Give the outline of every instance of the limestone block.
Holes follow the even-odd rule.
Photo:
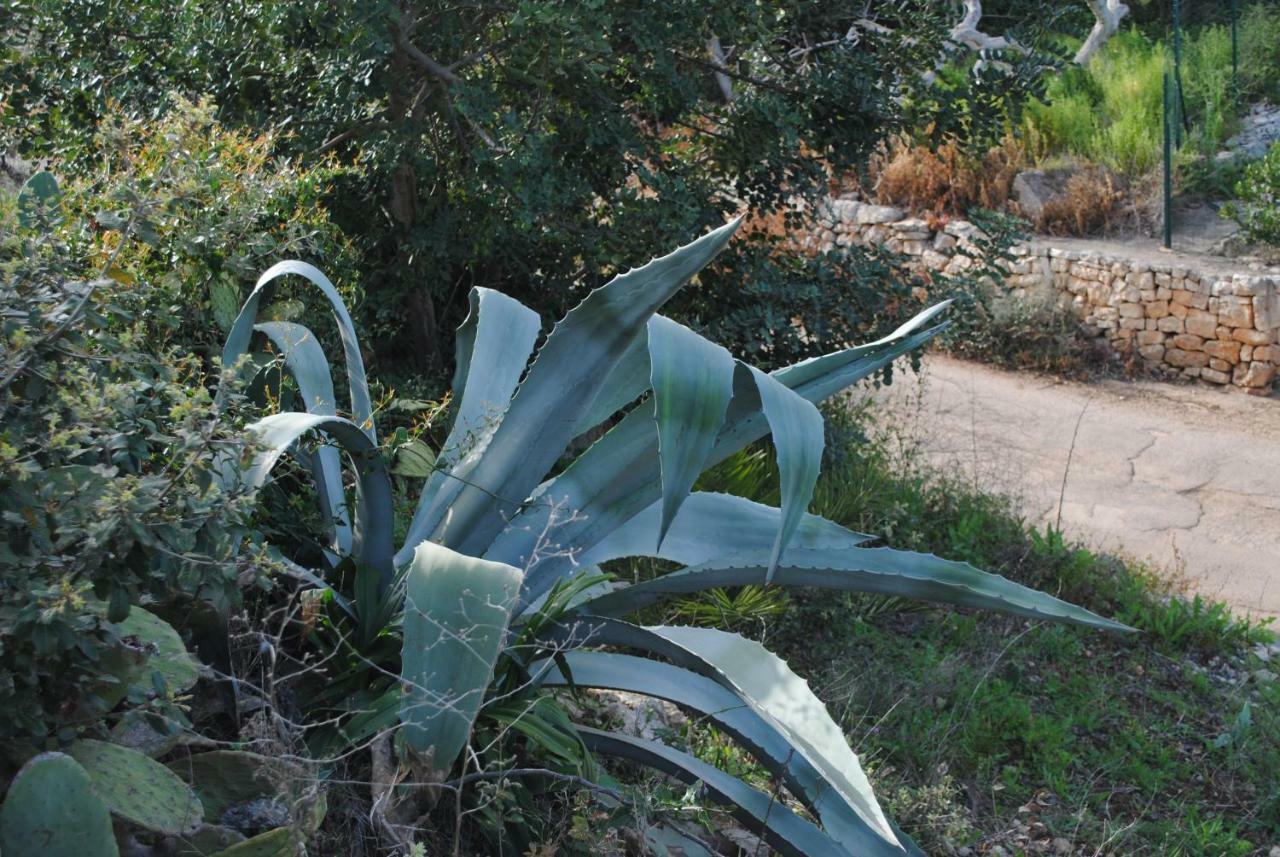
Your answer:
[[[1207,366],[1209,358],[1207,354],[1199,351],[1188,351],[1176,348],[1167,348],[1164,357],[1165,362],[1181,368],[1201,368]]]
[[[1213,358],[1233,364],[1239,362],[1241,348],[1241,344],[1233,340],[1225,341],[1216,339],[1203,343],[1202,350]]]
[[[1254,349],[1254,346],[1248,345],[1241,345],[1240,360],[1243,362],[1247,362],[1251,360]]]
[[[1155,299],[1161,301],[1167,301],[1171,300],[1172,294],[1172,290],[1165,287],[1159,287],[1155,289]]]
[[[1269,386],[1274,378],[1276,371],[1275,365],[1269,362],[1254,360],[1247,364],[1241,363],[1235,367],[1232,380],[1235,385],[1252,388],[1263,388]]]
[[[1271,344],[1273,340],[1272,334],[1252,329],[1242,328],[1238,328],[1232,331],[1232,339],[1248,345],[1259,346],[1265,346]]]
[[[1232,364],[1227,361],[1211,357],[1209,361],[1209,368],[1218,371],[1229,373],[1232,369]]]
[[[1184,332],[1184,320],[1173,315],[1158,319],[1158,330],[1169,333],[1180,333]]]
[[[1141,331],[1145,330],[1145,319],[1141,318],[1127,317],[1120,318],[1119,326],[1121,330],[1130,331]]]
[[[1253,348],[1252,359],[1262,361],[1280,364],[1280,345],[1272,345]]]
[[[1201,337],[1187,333],[1173,336],[1171,342],[1174,347],[1186,351],[1200,351],[1205,342]]]
[[[1138,303],[1121,303],[1118,308],[1120,317],[1125,318],[1142,318],[1144,315],[1144,309],[1142,305]]]
[[[1140,345],[1138,349],[1139,354],[1146,360],[1159,363],[1163,360],[1165,352],[1165,347],[1160,344],[1150,344],[1146,345]]]
[[[939,251],[951,250],[957,246],[957,239],[953,236],[944,231],[937,233],[934,239],[934,248]],[[1031,262],[1027,259],[1020,259],[1011,263],[1011,268],[1014,273],[1026,274],[1031,273]]]
[[[1194,298],[1194,293],[1186,290],[1170,290],[1172,303],[1185,306],[1192,306]]]
[[[1252,298],[1240,298],[1233,295],[1218,297],[1218,308],[1217,315],[1222,324],[1232,327],[1251,327],[1254,323],[1254,311]]]
[[[1280,294],[1273,288],[1252,297],[1252,306],[1254,317],[1254,326],[1259,330],[1268,331],[1280,326]]]
[[[1148,329],[1141,332],[1137,335],[1137,340],[1139,345],[1145,345],[1162,344],[1166,335],[1158,330],[1152,330]]]
[[[1204,380],[1217,384],[1228,384],[1231,380],[1231,376],[1224,371],[1218,370],[1211,368],[1205,368],[1200,371],[1199,377]]]
[[[904,214],[903,210],[895,207],[865,204],[858,207],[855,216],[855,221],[860,225],[887,224],[902,220]]]
[[[1170,314],[1169,305],[1167,301],[1152,301],[1145,304],[1145,313],[1148,318],[1157,319],[1164,317]]]
[[[1206,339],[1215,338],[1217,325],[1217,320],[1214,316],[1203,310],[1190,309],[1184,323],[1186,331]]]
[[[1183,319],[1187,316],[1190,308],[1186,305],[1178,303],[1170,303],[1169,308],[1170,314],[1178,318]]]

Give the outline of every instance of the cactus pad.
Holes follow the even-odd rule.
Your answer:
[[[0,812],[0,852],[9,855],[41,855],[45,857],[119,857],[107,807],[95,792],[90,776],[75,760],[61,753],[45,753],[32,758],[18,773],[9,789]]]
[[[125,747],[96,740],[85,739],[75,742],[66,752],[86,770],[96,792],[113,814],[147,829],[172,835],[185,835],[193,832],[200,826],[203,814],[200,802],[188,786],[166,767],[138,752]]]
[[[217,853],[210,857],[294,857],[298,852],[297,842],[294,832],[289,828],[277,828],[246,840]]]

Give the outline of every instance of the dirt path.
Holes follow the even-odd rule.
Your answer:
[[[1280,616],[1280,400],[1252,398],[1236,391],[1148,382],[1071,383],[1035,375],[1006,372],[934,355],[926,360],[920,385],[909,372],[880,395],[903,419],[907,431],[934,463],[1019,498],[1027,520],[1053,524],[1060,511],[1064,530],[1094,546],[1150,561],[1154,566],[1182,578],[1198,592],[1223,599],[1249,614]]]

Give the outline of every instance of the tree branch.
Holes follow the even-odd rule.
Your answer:
[[[1088,37],[1074,57],[1074,63],[1085,66],[1092,57],[1118,29],[1121,21],[1129,13],[1129,7],[1119,0],[1085,0],[1095,17],[1095,23]]]

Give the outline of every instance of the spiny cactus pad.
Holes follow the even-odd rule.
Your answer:
[[[214,825],[204,825],[192,835],[183,839],[177,847],[176,857],[210,857],[232,846],[245,841],[246,837],[234,830]]]
[[[168,763],[169,769],[190,785],[202,803],[206,821],[216,824],[228,808],[256,798],[269,797],[283,793],[285,777],[300,776],[301,772],[286,764],[254,753],[222,750],[197,754]]]
[[[13,780],[0,811],[0,853],[7,855],[41,855],[45,857],[119,857],[108,808],[95,792],[90,776],[75,760],[61,753],[44,753],[28,761]]]
[[[88,739],[75,742],[66,752],[87,771],[96,792],[113,814],[147,829],[172,835],[183,835],[193,833],[202,823],[203,810],[199,800],[187,785],[166,767],[138,752],[119,745]]]
[[[168,623],[154,614],[134,605],[127,618],[115,625],[122,636],[135,637],[154,651],[147,663],[145,677],[153,670],[160,671],[171,691],[180,692],[189,689],[199,677],[198,666],[187,650],[176,630]]]

